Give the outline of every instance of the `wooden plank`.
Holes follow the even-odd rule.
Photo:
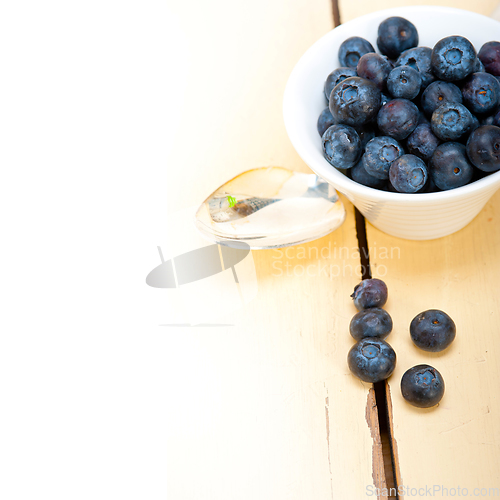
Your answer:
[[[500,243],[500,193],[497,193],[477,218],[465,228],[451,236],[432,241],[414,242],[388,236],[368,224],[367,233],[372,255],[371,260],[374,277],[381,268],[391,293],[387,308],[394,320],[394,330],[388,340],[397,352],[398,358],[397,368],[389,381],[393,406],[394,437],[397,443],[402,480],[405,487],[467,488],[471,495],[475,488],[496,488],[497,496],[500,486],[500,394],[497,387],[500,377],[498,321],[500,298],[496,292],[500,278],[500,267],[498,263],[498,250]],[[443,309],[456,321],[458,335],[450,348],[441,353],[427,353],[418,349],[412,344],[409,334],[409,323],[417,313],[432,308]],[[400,390],[400,378],[409,367],[425,363],[435,366],[445,378],[446,393],[439,406],[432,409],[416,409],[403,400]],[[385,247],[392,250],[393,258],[386,258]],[[436,492],[436,497],[447,496],[442,489]]]
[[[327,237],[288,249],[253,251],[260,292],[244,309],[219,322],[232,323],[235,327],[169,329],[167,363],[184,366],[182,373],[195,375],[178,377],[171,403],[177,413],[169,428],[169,490],[171,499],[196,498],[223,500],[245,499],[363,498],[368,485],[384,486],[381,470],[372,478],[372,447],[379,455],[377,427],[366,422],[367,401],[370,385],[361,383],[348,372],[346,355],[353,342],[347,328],[354,311],[349,296],[359,279],[359,260],[352,204],[344,200],[348,210],[346,224]],[[219,0],[208,3],[171,3],[188,45],[183,107],[175,142],[168,153],[171,184],[167,187],[171,212],[202,200],[219,185],[245,169],[276,164],[300,171],[309,171],[288,141],[282,119],[282,98],[288,75],[304,51],[333,26],[330,0],[287,2],[280,0],[247,3]],[[371,399],[368,410],[375,412]]]
[[[496,290],[500,274],[497,258],[500,241],[500,194],[497,193],[478,217],[466,228],[454,235],[430,242],[411,242],[388,236],[367,223],[367,232],[373,275],[384,279],[389,287],[391,297],[386,307],[394,319],[394,331],[388,339],[398,354],[398,365],[388,384],[392,401],[390,409],[398,468],[398,483],[406,488],[416,488],[411,491],[405,490],[408,496],[415,496],[416,490],[430,488],[436,498],[466,494],[498,495],[500,485],[500,397],[498,391],[500,367],[496,357],[500,351],[500,340],[497,334],[500,303]],[[444,309],[455,319],[458,330],[457,339],[447,351],[437,354],[426,353],[413,346],[408,331],[410,321],[417,313],[430,308]],[[428,363],[439,369],[444,376],[447,389],[442,403],[435,409],[421,410],[409,406],[401,397],[400,380],[405,370],[419,363]],[[423,3],[386,1],[377,3],[361,1],[353,2],[340,1],[342,22],[378,9]],[[489,16],[497,5],[497,0],[471,3],[461,1],[445,2],[440,4],[471,10]]]
[[[418,5],[438,5],[448,7],[459,8],[471,11],[488,16],[490,16],[498,5],[498,0],[480,0],[476,2],[469,2],[465,0],[441,0],[437,2],[433,0],[422,0],[418,1],[412,0],[385,0],[374,2],[370,0],[339,0],[340,16],[343,23],[365,14],[389,8]]]

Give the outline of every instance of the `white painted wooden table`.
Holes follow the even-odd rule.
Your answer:
[[[369,397],[370,386],[350,376],[345,359],[352,342],[347,327],[355,311],[349,296],[360,277],[353,207],[344,200],[349,215],[343,227],[319,240],[284,251],[254,251],[259,291],[255,300],[226,320],[234,327],[170,329],[165,362],[180,368],[171,393],[172,416],[168,449],[169,499],[258,500],[365,498],[384,482],[382,469],[375,465],[379,440],[376,425],[370,430],[366,415],[373,401]],[[395,326],[390,341],[398,353],[398,367],[388,382],[392,401],[393,435],[398,458],[397,479],[411,497],[413,488],[434,488],[435,497],[446,497],[444,489],[500,488],[500,301],[498,290],[500,279],[500,192],[464,231],[433,242],[412,242],[390,237],[367,225],[373,275],[387,281],[391,297],[387,305]],[[247,3],[218,0],[212,2],[174,3],[189,62],[185,84],[184,115],[169,166],[169,201],[171,211],[190,202],[200,201],[227,179],[251,167],[277,165],[308,172],[287,139],[283,124],[281,102],[287,77],[299,57],[312,43],[333,27],[331,2],[324,0],[287,2],[280,0]],[[428,308],[442,308],[455,319],[458,329],[457,340],[447,353],[430,355],[413,348],[408,333],[409,322],[418,312]],[[438,409],[418,411],[403,401],[398,384],[405,369],[425,361],[435,365],[445,377],[447,392]],[[371,2],[360,0],[339,2],[342,22],[365,13],[402,4],[394,1]],[[490,15],[497,2],[484,0],[479,2],[449,1],[442,3]],[[300,275],[303,266],[328,264],[330,272]],[[318,250],[332,248],[326,258],[316,257]]]

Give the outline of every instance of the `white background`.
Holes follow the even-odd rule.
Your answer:
[[[159,263],[157,249],[166,210],[170,151],[177,132],[176,121],[183,107],[183,67],[189,63],[182,34],[164,1],[53,1],[4,2],[0,10],[1,231],[0,390],[0,499],[167,499],[167,442],[175,433],[175,380],[191,367],[181,366],[169,347],[169,333],[158,327],[168,312],[158,295],[145,285],[145,275]],[[187,413],[195,401],[183,399]],[[179,350],[190,348],[181,338],[178,343]]]

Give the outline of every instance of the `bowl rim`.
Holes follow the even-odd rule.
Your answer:
[[[294,118],[295,90],[303,72],[302,67],[306,65],[311,57],[341,31],[350,32],[349,36],[353,36],[350,28],[363,20],[378,19],[382,16],[409,16],[413,13],[429,12],[434,15],[439,13],[444,14],[467,15],[471,23],[478,21],[489,23],[496,26],[500,31],[500,22],[487,16],[470,11],[453,7],[435,6],[421,6],[394,7],[375,11],[353,19],[334,28],[320,38],[306,50],[295,65],[287,81],[283,98],[283,117],[287,134],[294,148],[303,161],[317,174],[345,194],[354,194],[373,201],[396,202],[409,202],[416,205],[447,201],[467,197],[479,192],[484,192],[486,187],[493,189],[495,185],[500,184],[500,170],[464,186],[450,190],[431,193],[400,193],[380,190],[357,183],[332,166],[324,158],[324,163],[319,163],[310,150],[308,144],[304,141]]]

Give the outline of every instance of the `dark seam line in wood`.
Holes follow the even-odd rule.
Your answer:
[[[358,248],[360,256],[361,269],[362,273],[362,279],[369,279],[372,277],[371,272],[369,254],[369,249],[367,239],[365,218],[359,211],[356,207],[355,209],[355,216],[356,232],[358,243]]]
[[[396,470],[393,449],[393,445],[391,427],[387,406],[387,390],[386,381],[382,381],[373,384],[378,415],[380,435],[383,453],[383,455],[388,455],[390,459],[389,461],[384,460],[384,468],[387,487],[390,493],[392,487],[395,492],[395,496],[391,495],[388,497],[399,499],[399,495],[398,488]]]
[[[379,431],[383,455],[388,455],[390,458],[390,464],[384,460],[384,468],[386,485],[389,491],[395,491],[395,495],[390,498],[399,498],[398,484],[396,470],[395,458],[393,446],[392,428],[388,412],[387,389],[386,382],[383,381],[373,384],[378,415]],[[372,277],[371,273],[369,249],[366,228],[366,220],[356,207],[355,209],[355,220],[356,230],[362,275],[362,279],[369,279]]]
[[[341,24],[340,13],[338,2],[337,0],[332,0],[332,11],[334,24],[335,28]]]

